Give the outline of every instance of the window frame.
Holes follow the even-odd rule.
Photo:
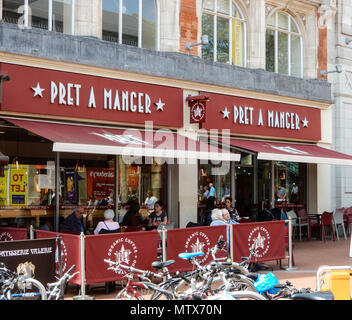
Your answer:
[[[237,21],[241,22],[243,27],[243,64],[241,67],[247,67],[247,22],[242,11],[237,3],[233,0],[229,0],[229,15],[220,12],[216,12],[217,4],[218,0],[214,0],[214,11],[207,9],[203,6],[202,11],[202,17],[204,13],[205,14],[212,15],[213,17],[214,32],[213,36],[214,42],[214,48],[213,61],[217,63],[217,16],[228,20],[229,34],[229,59],[228,63],[233,65],[233,51],[232,53],[233,47],[232,22]],[[241,18],[237,18],[233,16],[233,4],[240,13]],[[203,3],[204,6],[204,0]]]
[[[286,34],[288,37],[287,43],[288,47],[288,76],[292,76],[292,68],[291,63],[292,63],[291,40],[291,36],[297,36],[300,40],[300,62],[301,60],[300,69],[300,73],[297,77],[303,78],[303,70],[304,72],[303,64],[304,66],[303,35],[301,29],[293,16],[287,12],[278,10],[271,15],[271,18],[274,14],[275,27],[268,24],[268,18],[266,25],[266,34],[268,30],[274,31],[275,37],[274,41],[275,45],[274,52],[274,73],[278,73],[279,68],[278,51],[279,46],[278,39],[279,35],[277,34],[280,32]],[[279,13],[284,14],[288,17],[288,29],[286,30],[279,28]],[[291,23],[294,23],[298,30],[298,33],[291,31]]]
[[[142,21],[143,17],[143,2],[142,0],[138,0],[138,48],[143,48],[143,42],[142,44],[143,34],[143,25]],[[118,13],[119,17],[118,26],[118,39],[117,43],[119,44],[123,44],[123,9],[122,11],[123,5],[123,0],[118,0],[118,6],[119,10]],[[159,1],[155,0],[156,10],[156,25],[157,23],[156,31],[156,49],[154,50],[159,51],[160,49],[160,8]],[[103,11],[103,7],[102,5],[102,9]]]

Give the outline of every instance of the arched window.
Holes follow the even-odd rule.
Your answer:
[[[302,35],[294,19],[287,12],[276,12],[270,16],[267,22],[266,37],[266,70],[283,74],[300,77],[303,77],[303,54]]]
[[[158,50],[158,9],[156,0],[103,0],[103,40],[112,41],[124,44],[151,49]]]
[[[202,26],[202,35],[208,35],[209,45],[202,47],[202,58],[225,63],[229,63],[235,65],[242,66],[246,66],[246,22],[240,10],[233,0],[204,0],[203,3]]]

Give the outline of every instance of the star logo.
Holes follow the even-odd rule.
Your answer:
[[[42,99],[43,98],[43,94],[41,93],[46,89],[42,89],[40,86],[39,81],[36,86],[37,87],[32,87],[32,89],[34,92],[33,97],[35,97],[39,95]]]
[[[255,249],[261,248],[264,249],[264,245],[265,237],[261,236],[261,235],[259,232],[257,238],[254,239],[255,247]]]
[[[200,118],[202,114],[202,110],[199,106],[199,104],[196,109],[194,111],[194,116],[195,118],[199,117]]]
[[[159,101],[155,103],[154,103],[157,107],[156,111],[160,111],[158,110],[164,111],[164,109],[163,109],[165,105],[166,104],[162,102],[160,97],[159,100]]]
[[[307,127],[308,129],[308,124],[309,122],[306,117],[302,120],[303,126],[303,127]]]
[[[225,118],[229,119],[230,110],[229,112],[226,106],[225,109],[221,111],[223,114],[223,120]]]

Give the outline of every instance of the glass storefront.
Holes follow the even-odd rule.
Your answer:
[[[154,196],[166,203],[167,193],[166,187],[167,165],[143,160],[142,164],[126,164],[121,156],[108,155],[94,154],[60,153],[59,203],[60,207],[60,220],[72,212],[74,207],[78,205],[86,206],[87,210],[94,211],[94,216],[90,223],[93,228],[98,221],[102,219],[104,210],[110,205],[108,197],[115,194],[115,164],[118,163],[118,179],[116,183],[118,188],[118,205],[125,203],[131,198],[143,205],[148,191],[152,191]],[[34,225],[39,228],[54,230],[54,217],[56,201],[55,178],[55,161],[56,155],[52,150],[52,142],[22,129],[8,126],[1,128],[0,141],[0,149],[10,157],[9,165],[4,167],[4,174],[0,178],[0,224],[14,227],[27,227]]]
[[[285,190],[286,196],[284,203],[296,209],[307,205],[307,165],[303,163],[274,161],[256,160],[254,155],[241,152],[241,162],[234,164],[226,174],[218,175],[214,174],[214,169],[220,167],[209,164],[205,165],[199,164],[198,182],[198,195],[200,207],[204,206],[206,201],[202,196],[205,190],[204,189],[210,182],[214,185],[216,192],[216,201],[218,206],[223,206],[224,199],[228,196],[233,197],[233,203],[236,207],[240,216],[251,217],[255,217],[260,210],[269,209],[273,208],[277,203],[275,197],[279,184]],[[255,160],[257,164],[254,164]]]

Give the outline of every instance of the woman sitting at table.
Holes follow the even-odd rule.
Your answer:
[[[225,200],[225,207],[228,211],[230,215],[231,219],[236,220],[234,221],[239,221],[240,219],[240,217],[236,208],[234,207],[232,207],[232,198],[230,197],[226,197]]]
[[[147,225],[151,226],[152,225],[167,224],[167,215],[165,211],[163,211],[163,204],[161,200],[159,200],[155,202],[154,207],[154,211],[150,214],[149,219],[149,224]]]
[[[94,231],[94,234],[101,234],[116,233],[121,232],[120,227],[118,222],[113,221],[114,215],[115,215],[113,210],[112,209],[108,209],[104,211],[104,216],[105,220],[98,223]]]
[[[141,224],[141,222],[139,218],[138,219],[138,215],[140,208],[140,207],[139,203],[133,200],[129,200],[126,205],[127,209],[127,211],[122,221],[121,225],[126,226],[140,226]]]

